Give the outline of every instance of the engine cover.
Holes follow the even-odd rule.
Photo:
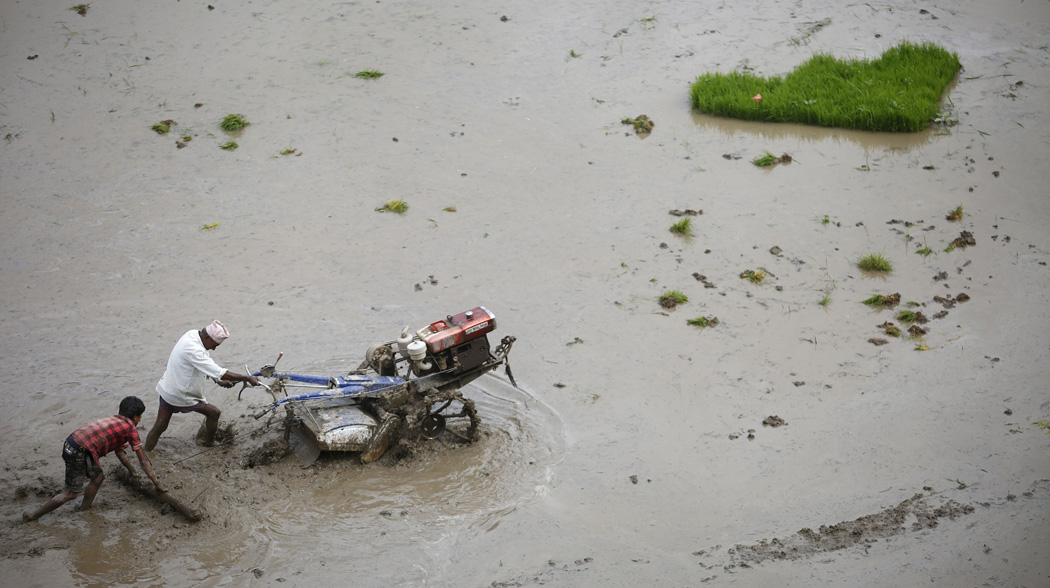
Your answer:
[[[425,342],[428,350],[432,354],[437,355],[443,351],[468,342],[485,335],[495,329],[495,316],[486,307],[477,307],[440,321],[435,322],[417,332],[418,337]]]

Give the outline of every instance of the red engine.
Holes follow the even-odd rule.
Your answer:
[[[487,334],[495,329],[495,317],[486,307],[477,307],[454,316],[449,316],[444,320],[439,320],[419,330],[416,335],[426,344],[428,352],[437,355],[443,351]]]

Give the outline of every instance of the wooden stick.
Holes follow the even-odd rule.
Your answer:
[[[194,509],[176,497],[170,492],[159,493],[149,480],[141,476],[131,477],[125,468],[119,468],[116,473],[116,477],[126,486],[160,502],[169,505],[192,521],[197,522],[203,518],[203,513],[198,509]]]

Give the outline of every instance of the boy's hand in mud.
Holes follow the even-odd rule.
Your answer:
[[[166,493],[167,491],[159,481],[158,480],[155,484],[155,489],[156,489],[158,493]]]

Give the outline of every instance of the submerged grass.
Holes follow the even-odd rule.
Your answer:
[[[945,89],[961,68],[957,55],[934,44],[902,42],[873,60],[839,59],[827,54],[815,55],[785,76],[760,77],[746,72],[719,74],[710,73],[699,76],[690,88],[692,106],[702,112],[719,116],[771,122],[787,122],[865,130],[915,132],[927,127],[940,115],[939,101]]]
[[[353,77],[364,79],[378,79],[386,74],[382,72],[374,69],[370,69],[368,70],[363,70],[356,73]]]

